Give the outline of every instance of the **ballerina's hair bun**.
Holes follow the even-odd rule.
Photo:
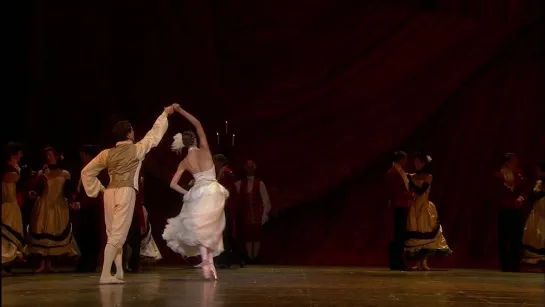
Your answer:
[[[182,133],[177,133],[173,138],[174,140],[171,146],[172,151],[177,152],[175,153],[181,154],[182,151],[184,147],[190,147],[197,146],[196,137],[195,133],[192,131],[186,131]]]

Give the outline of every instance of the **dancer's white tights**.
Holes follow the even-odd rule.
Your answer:
[[[199,246],[202,262],[202,271],[205,278],[210,278],[211,276],[211,270],[213,270],[214,263],[213,262],[213,255],[212,250],[207,248],[203,246]]]
[[[116,278],[123,280],[124,275],[122,263],[122,249],[118,248],[111,244],[107,244],[105,248],[103,266],[102,271],[101,278],[111,277],[111,271],[112,265],[115,261],[116,269]]]
[[[208,249],[207,248],[203,246],[199,246],[199,248],[203,265],[206,264],[213,264],[213,255],[212,250]]]

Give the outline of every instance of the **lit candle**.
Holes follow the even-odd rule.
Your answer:
[[[220,142],[220,138],[219,133],[216,133],[217,137],[217,143],[219,146]]]
[[[227,136],[228,134],[228,121],[225,121],[225,132]]]
[[[233,134],[232,137],[232,147],[234,147],[235,143],[235,134]]]

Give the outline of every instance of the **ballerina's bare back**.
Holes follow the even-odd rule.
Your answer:
[[[200,173],[206,171],[210,170],[214,166],[211,153],[209,149],[200,148],[202,149],[190,150],[188,154],[185,159],[180,162],[179,168],[184,168],[192,174]]]

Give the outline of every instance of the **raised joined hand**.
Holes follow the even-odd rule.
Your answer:
[[[174,111],[173,107],[171,106],[166,107],[164,108],[164,112],[165,112],[169,115],[171,115]]]
[[[179,112],[181,109],[180,105],[176,103],[175,103],[173,104],[172,105],[172,106],[174,110],[175,111]]]

